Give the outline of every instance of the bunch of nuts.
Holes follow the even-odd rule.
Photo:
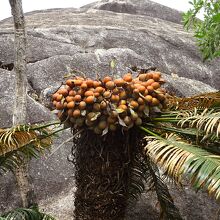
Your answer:
[[[93,80],[89,78],[77,77],[77,76],[67,80],[65,85],[60,88],[52,97],[54,106],[58,111],[57,113],[59,118],[67,124],[73,127],[78,128],[85,126],[92,130],[97,134],[105,134],[109,131],[116,131],[118,128],[129,129],[136,125],[136,126],[140,126],[145,118],[149,118],[154,114],[164,109],[166,105],[166,90],[160,86],[164,83],[160,72],[149,72],[140,74],[136,77],[133,77],[131,73],[127,73],[121,78],[114,79],[108,75],[102,79]]]

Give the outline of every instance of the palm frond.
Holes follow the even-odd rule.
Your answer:
[[[208,108],[208,109],[213,108],[220,107],[220,91],[216,92],[214,92],[202,94],[190,97],[184,98],[177,97],[173,96],[167,96],[168,104],[167,102],[168,109],[173,110],[192,110],[195,108],[199,109],[203,109]]]
[[[177,123],[183,127],[185,126],[198,129],[198,132],[203,132],[205,136],[204,138],[208,136],[212,135],[216,136],[216,139],[219,139],[220,129],[220,111],[215,111],[214,109],[210,110],[206,109],[204,111],[200,112],[196,109],[193,110],[195,111],[186,111],[177,117],[182,119]]]
[[[24,208],[17,208],[7,213],[1,217],[0,216],[0,220],[55,220],[55,218],[47,214],[41,212],[36,208],[28,208],[30,209]]]
[[[205,150],[197,147],[198,146],[187,143],[175,134],[170,134],[166,139],[158,136],[156,137],[146,137],[146,140],[149,142],[145,148],[147,154],[155,163],[160,165],[165,172],[167,174],[172,177],[179,182],[183,175],[189,177],[193,186],[198,190],[203,188],[207,189],[210,194],[214,194],[217,199],[220,197],[220,157],[210,153]]]
[[[162,178],[160,177],[160,173],[156,165],[152,163],[148,156],[146,157],[145,158],[145,163],[147,164],[149,173],[150,173],[151,179],[152,184],[157,195],[158,200],[161,208],[160,219],[180,220],[182,219],[178,209],[175,205],[173,200],[169,192],[169,190]]]

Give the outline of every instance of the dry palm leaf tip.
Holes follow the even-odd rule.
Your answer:
[[[150,118],[165,108],[166,104],[166,90],[160,87],[164,82],[160,72],[149,72],[147,73],[142,73],[135,77],[134,78],[130,72],[126,74],[121,78],[114,79],[108,75],[102,79],[94,80],[87,78],[74,76],[76,77],[67,80],[65,85],[62,86],[52,97],[54,106],[58,111],[58,116],[62,122],[72,127],[77,128],[87,127],[92,130],[97,134],[105,134],[109,131],[116,131],[119,127],[127,130],[136,125],[137,126],[141,125],[145,119]]]

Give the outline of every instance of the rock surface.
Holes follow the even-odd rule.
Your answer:
[[[55,118],[47,108],[50,104],[50,94],[58,88],[64,80],[64,75],[73,70],[84,72],[87,76],[94,77],[98,74],[103,76],[110,73],[119,75],[124,73],[134,66],[144,68],[155,66],[164,73],[164,77],[167,81],[167,89],[181,96],[189,96],[201,93],[214,91],[220,88],[219,59],[208,63],[203,63],[191,34],[184,31],[181,22],[181,13],[177,11],[147,0],[104,0],[84,6],[80,9],[69,8],[65,9],[52,9],[27,13],[26,18],[28,37],[28,66],[29,98],[28,110],[30,122],[50,121]],[[39,161],[31,161],[31,173],[41,207],[61,220],[73,220],[74,170],[73,165],[66,160],[71,148],[71,140],[61,146],[62,142],[68,140],[71,136],[69,131],[65,131],[55,141],[52,151],[44,158]],[[214,218],[217,204],[202,193],[196,194],[191,190],[180,192],[172,186],[171,191],[184,218],[191,220]],[[0,127],[6,127],[11,125],[14,89],[14,72],[0,69],[0,90],[1,94],[0,101],[1,106],[0,121]],[[13,52],[14,37],[12,19],[6,19],[0,22],[0,60],[6,68],[14,63]],[[159,212],[156,206],[155,196],[143,194],[139,201],[128,212],[127,219],[137,220],[158,219]],[[19,199],[13,177],[3,175],[0,179],[0,188],[3,189],[0,195],[0,210],[18,205]],[[116,67],[112,70],[109,65],[112,60],[116,60]]]

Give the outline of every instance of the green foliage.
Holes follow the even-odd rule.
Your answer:
[[[216,0],[194,0],[189,2],[192,6],[193,8],[188,11],[189,12],[184,13],[183,18],[184,25],[187,30],[191,27],[192,28],[194,32],[194,36],[197,40],[198,45],[202,53],[203,59],[206,60],[215,58],[220,56],[220,1]],[[200,11],[204,11],[204,20],[202,21],[196,18],[196,16]]]
[[[0,220],[54,220],[56,219],[47,214],[43,213],[38,210],[38,208],[34,207],[32,208],[28,208],[30,209],[24,208],[18,208],[11,211],[7,213],[1,217],[0,216]]]

